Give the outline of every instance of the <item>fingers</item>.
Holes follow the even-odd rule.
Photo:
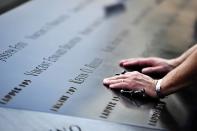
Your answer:
[[[128,89],[129,88],[127,83],[123,82],[119,83],[115,83],[110,85],[109,87],[115,89]]]
[[[142,69],[142,73],[147,74],[154,72],[160,72],[164,69],[163,68],[162,66],[158,66],[154,67],[147,67]]]
[[[124,79],[120,79],[116,80],[105,80],[102,82],[110,88],[113,89],[127,89],[132,90],[130,89],[137,90],[141,89],[141,87],[136,85],[136,82],[134,80]]]
[[[133,61],[135,59],[123,59],[125,60],[121,60],[119,63],[120,66],[124,66],[124,63],[127,63],[129,61]]]
[[[104,84],[109,85],[119,83],[124,82],[124,79],[115,79],[117,80],[113,79],[115,80],[105,79],[103,81]]]
[[[154,72],[156,73],[160,73],[165,72],[165,68],[161,66],[158,66],[154,67],[147,67],[142,69],[142,73],[145,74],[150,74]]]
[[[115,76],[109,78],[103,79],[105,80],[109,80],[122,79],[128,78],[128,75],[126,74],[123,75],[123,74]]]
[[[128,72],[124,74],[119,75],[107,78],[106,77],[103,81],[103,83],[109,85],[112,81],[112,84],[115,80],[115,83],[125,81],[126,83],[127,80],[126,79],[135,75],[139,73],[140,72],[134,71],[132,72]]]
[[[104,79],[103,82],[103,84],[109,87],[110,88],[125,89],[137,89],[137,86],[133,86],[136,84],[135,79],[136,75],[140,72],[133,71],[135,72],[130,72],[123,75],[116,76]]]
[[[108,85],[110,87],[108,88],[117,89],[130,89],[130,85],[132,84],[129,84],[130,81],[126,79],[119,79],[115,80],[105,80],[103,81],[105,85]]]
[[[151,66],[153,64],[151,59],[147,58],[138,58],[136,59],[129,59],[121,60],[119,64],[119,65],[123,67],[134,66]]]
[[[121,60],[119,63],[119,65],[123,67],[128,66],[128,63],[130,63],[133,64],[131,63],[137,64],[136,60],[137,61],[136,59],[123,59],[125,60]]]
[[[110,88],[122,88],[127,87],[129,81],[127,79],[129,76],[129,74],[123,74],[125,75],[120,75],[108,78],[106,78],[103,80],[103,84],[108,86]]]

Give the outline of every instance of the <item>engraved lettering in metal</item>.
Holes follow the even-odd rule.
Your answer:
[[[160,117],[162,111],[165,106],[165,103],[160,101],[157,103],[156,102],[156,106],[152,109],[151,108],[150,115],[150,116],[148,124],[154,126],[156,126],[156,124]]]
[[[18,86],[13,88],[9,93],[8,91],[8,95],[7,93],[2,99],[1,97],[0,104],[6,104],[13,99],[16,95],[22,91],[22,89],[28,86],[29,86],[29,85],[31,82],[31,80],[25,80],[21,82]]]
[[[82,129],[77,125],[71,125],[67,128],[65,127],[53,129],[49,129],[49,131],[82,131]]]
[[[107,105],[99,117],[105,119],[107,119],[116,106],[118,101],[119,101],[120,98],[116,96],[115,96],[111,99],[110,103],[109,101]]]

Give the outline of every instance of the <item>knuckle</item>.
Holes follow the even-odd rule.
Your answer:
[[[125,77],[125,74],[120,74],[120,75],[116,77],[119,78]]]
[[[138,71],[134,71],[133,70],[132,75],[137,76],[139,76],[140,73]]]
[[[128,76],[132,73],[130,72],[126,72],[125,75]]]

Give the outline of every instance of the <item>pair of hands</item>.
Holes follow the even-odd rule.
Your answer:
[[[116,76],[110,77],[103,80],[104,85],[108,86],[109,88],[116,89],[123,89],[136,90],[145,89],[145,93],[149,96],[151,97],[155,97],[157,96],[155,90],[155,88],[157,80],[154,79],[149,76],[152,74],[159,74],[164,76],[165,75],[169,72],[175,68],[173,64],[173,60],[169,60],[155,57],[152,57],[148,58],[140,58],[126,59],[119,62],[120,66],[124,68],[128,68],[132,69],[132,67],[136,67],[141,68],[141,71],[139,73],[138,71],[128,72],[127,73]]]

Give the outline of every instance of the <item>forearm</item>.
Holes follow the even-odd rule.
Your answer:
[[[193,47],[193,52],[188,55],[190,53],[184,54],[189,56],[188,57],[187,60],[185,57],[185,61],[184,61],[178,66],[173,70],[166,75],[163,79],[161,85],[161,92],[165,95],[171,94],[172,93],[186,86],[188,86],[193,83],[194,83],[196,78],[197,78],[197,49],[196,51]],[[196,46],[195,47],[196,49]]]

